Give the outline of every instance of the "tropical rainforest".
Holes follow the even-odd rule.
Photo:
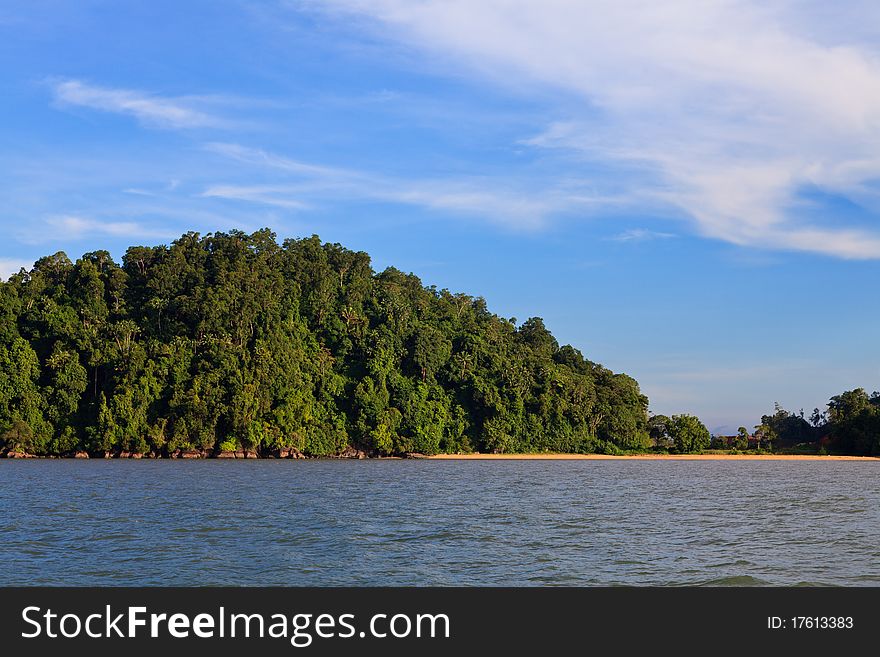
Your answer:
[[[648,402],[635,380],[590,361],[570,345],[561,346],[537,316],[519,324],[490,312],[484,299],[424,286],[416,276],[390,268],[376,274],[367,255],[313,237],[278,241],[270,230],[186,234],[168,246],[132,246],[117,264],[106,250],[89,252],[73,263],[63,252],[43,258],[0,284],[0,454],[51,456],[367,456],[483,452],[617,453],[655,449],[694,453],[710,448],[795,450],[880,455],[880,393],[867,394],[861,387],[830,398],[826,411],[815,409],[809,419],[776,405],[751,434],[742,426],[737,436],[711,436],[699,419],[691,415],[648,416]]]
[[[369,256],[313,237],[282,241],[266,228],[256,232],[187,233],[169,245],[130,247],[119,264],[105,251],[89,252],[74,262],[61,252],[44,258],[0,284],[0,444],[6,450],[35,455],[162,456],[233,454],[299,456],[434,454],[464,452],[613,452],[649,448],[647,400],[635,380],[590,361],[572,346],[561,346],[537,316],[520,323],[491,313],[484,299],[424,286],[416,276],[391,268],[375,273]]]

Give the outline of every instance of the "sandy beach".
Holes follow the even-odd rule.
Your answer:
[[[880,461],[878,457],[821,455],[797,455],[775,454],[758,455],[738,454],[721,455],[717,454],[651,454],[625,455],[621,456],[598,454],[445,454],[440,454],[424,458],[440,460],[727,460],[798,461]]]

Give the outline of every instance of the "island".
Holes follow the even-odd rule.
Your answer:
[[[880,450],[880,396],[859,389],[834,398],[813,423],[779,408],[751,433],[720,442],[692,415],[653,416],[636,380],[586,359],[576,347],[560,345],[538,316],[520,322],[492,313],[483,298],[423,285],[419,278],[391,267],[375,273],[369,255],[312,237],[279,241],[267,228],[254,232],[186,233],[169,245],[129,247],[119,264],[104,250],[89,252],[74,262],[61,252],[45,257],[0,284],[0,453],[6,457],[199,458],[349,458],[479,454],[605,454],[765,452],[775,447],[810,453],[875,454]]]

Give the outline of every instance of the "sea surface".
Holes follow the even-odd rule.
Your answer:
[[[0,585],[383,585],[527,585],[579,586],[612,585],[880,585],[880,466],[877,462],[753,461],[270,461],[154,461],[0,460]]]

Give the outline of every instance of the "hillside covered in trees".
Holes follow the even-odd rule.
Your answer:
[[[73,263],[63,252],[44,258],[0,285],[0,450],[41,455],[149,455],[153,456],[240,455],[379,455],[450,452],[612,452],[649,447],[647,402],[634,379],[586,360],[576,348],[559,345],[538,317],[518,324],[489,312],[484,299],[424,286],[418,278],[391,268],[375,274],[368,255],[312,238],[278,241],[266,228],[255,233],[186,234],[168,246],[129,248],[119,265],[104,251],[92,251]]]

